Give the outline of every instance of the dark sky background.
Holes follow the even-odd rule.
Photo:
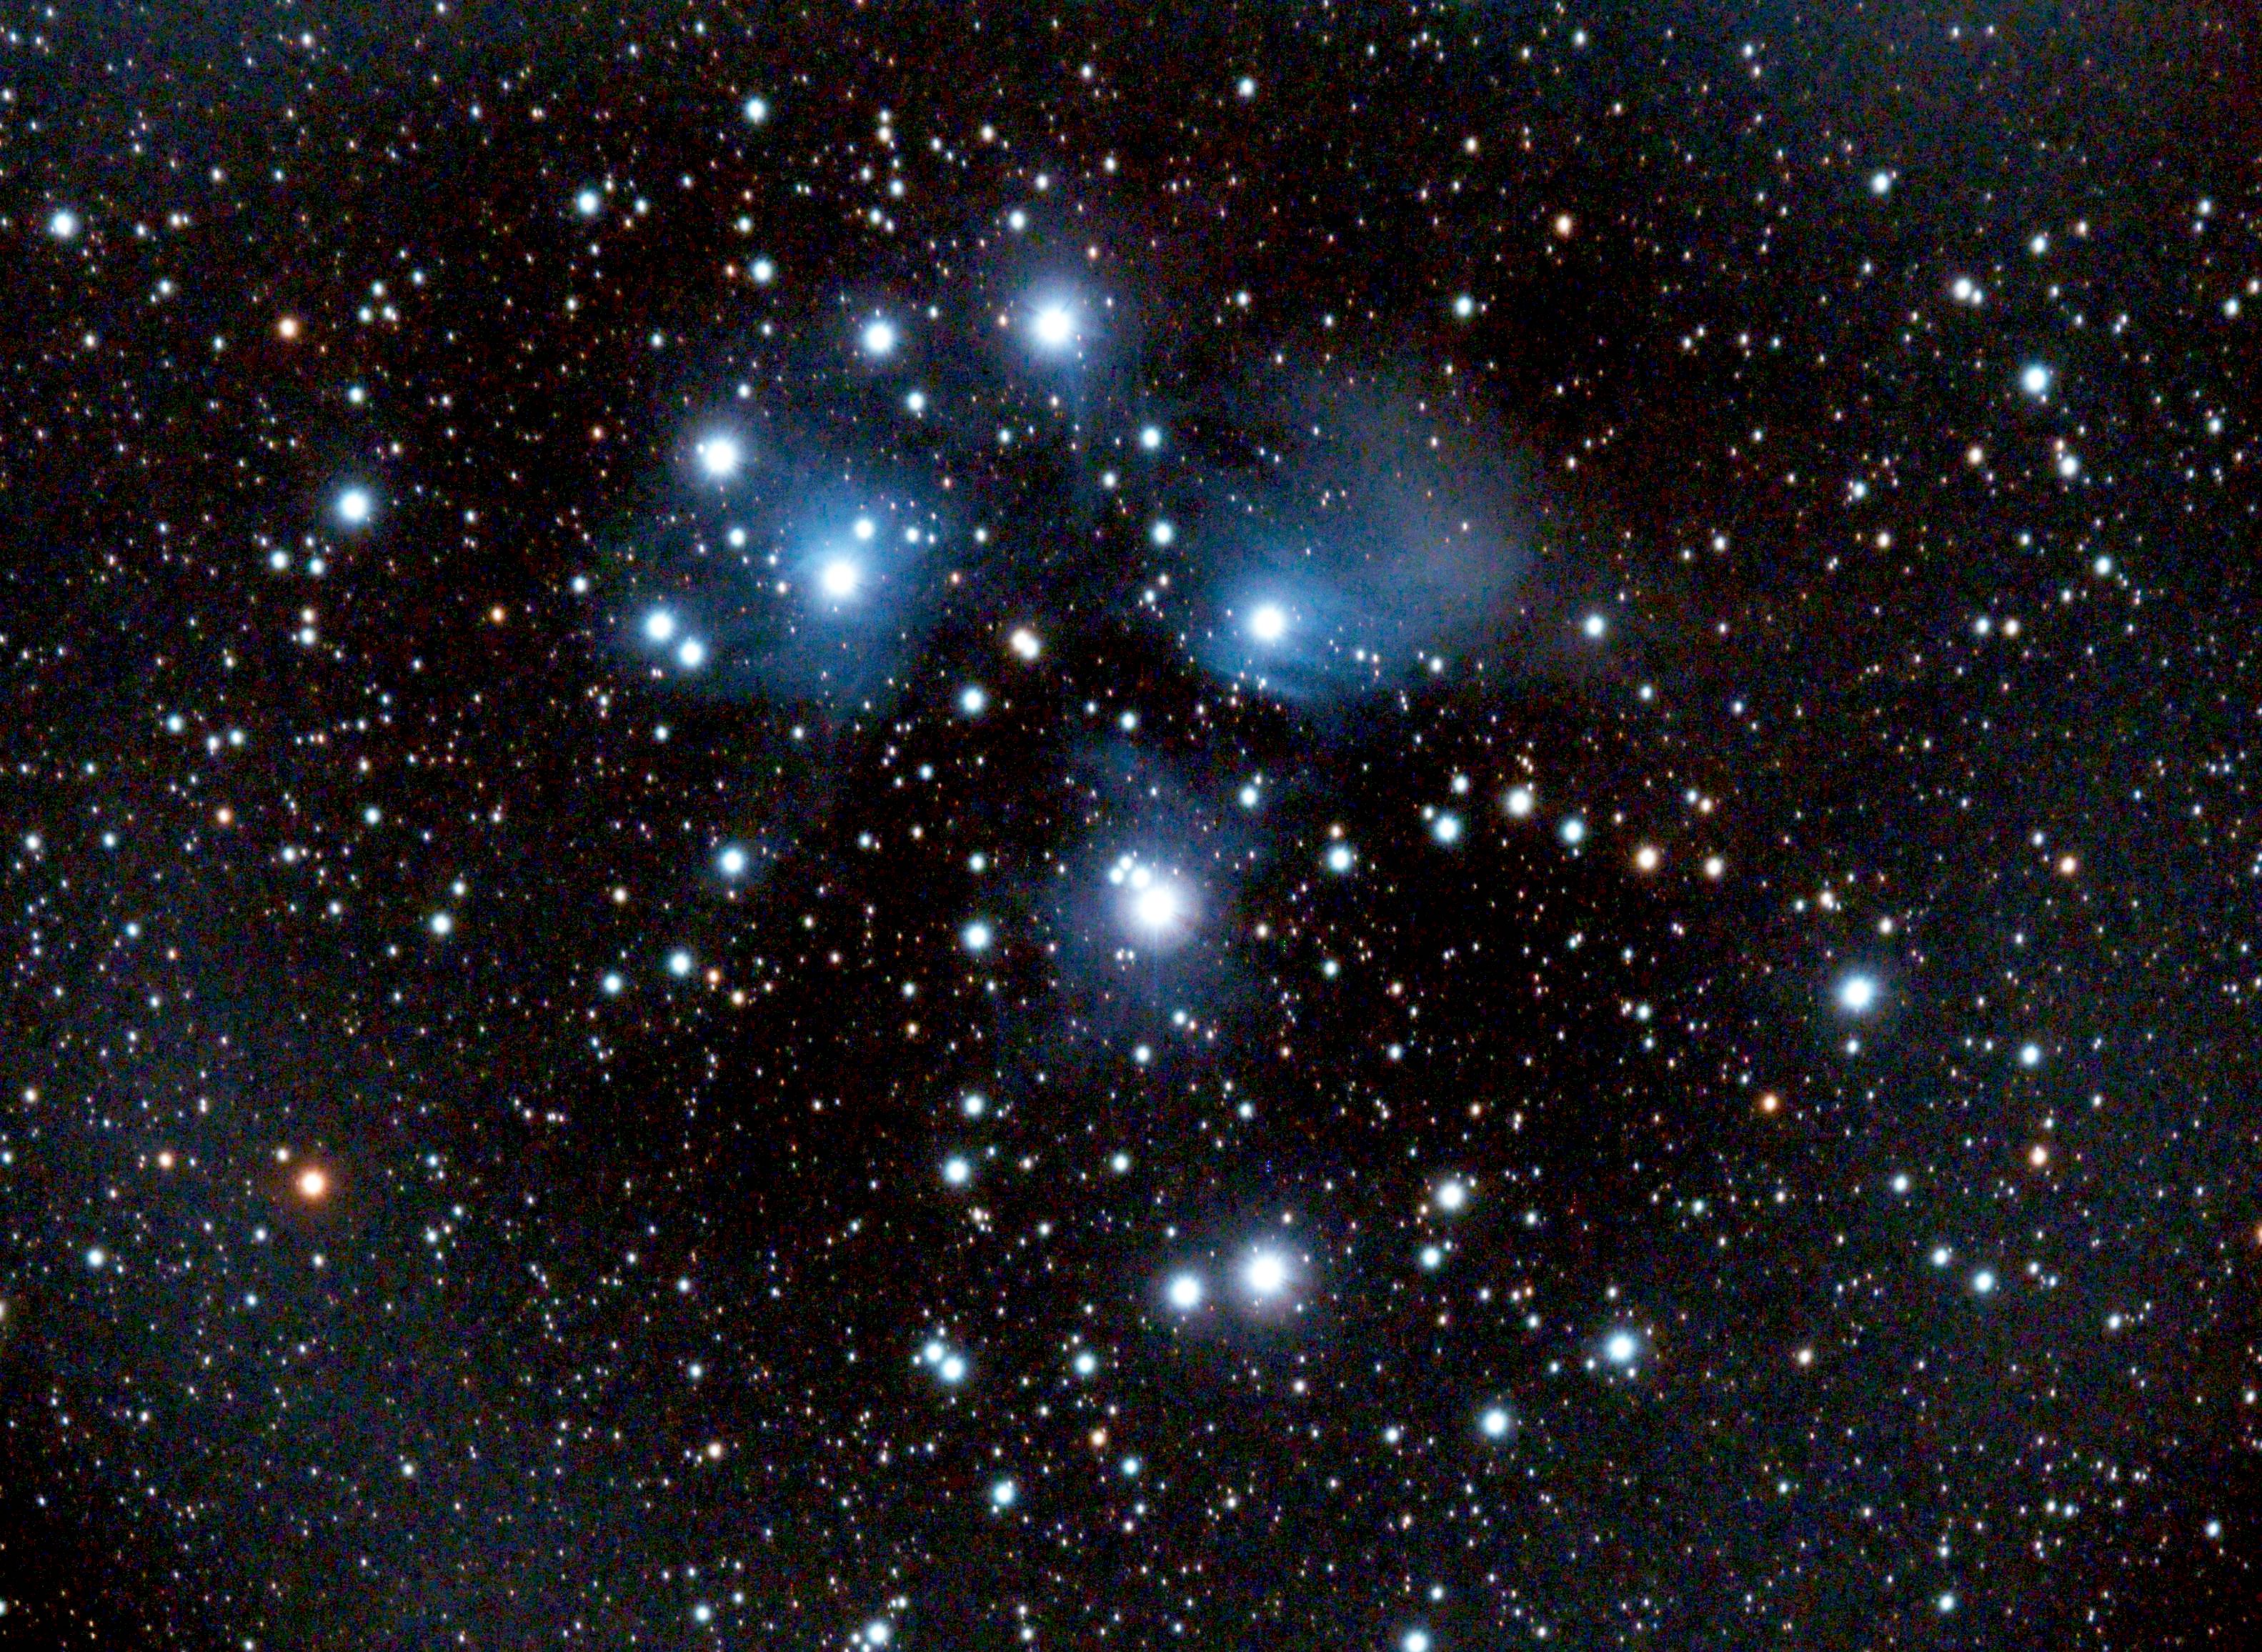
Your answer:
[[[2257,632],[2262,108],[2251,13],[2229,6],[266,4],[59,4],[0,14],[0,889],[8,965],[0,1111],[0,1644],[116,1648],[1354,1648],[2222,1646],[2255,1633],[2262,1404]]]

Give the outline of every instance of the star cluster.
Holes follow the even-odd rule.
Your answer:
[[[0,225],[12,362],[0,435],[11,745],[0,826],[11,945],[0,1142],[0,1640],[47,1646],[1288,1647],[2234,1645],[2252,1630],[2262,1227],[2251,1081],[2262,822],[2244,776],[2262,694],[2244,603],[2258,494],[2250,311],[2262,298],[2243,21],[1470,6],[1154,10],[313,7],[277,3],[191,16],[62,16],[0,28]]]

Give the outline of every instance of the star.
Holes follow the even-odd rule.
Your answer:
[[[1270,644],[1279,641],[1286,633],[1288,626],[1287,615],[1278,603],[1266,602],[1259,605],[1250,614],[1249,626],[1251,636],[1260,643]]]
[[[1137,891],[1133,899],[1133,913],[1140,924],[1151,929],[1162,929],[1177,921],[1182,913],[1182,899],[1175,888],[1167,884],[1156,882]]]
[[[742,449],[738,440],[731,436],[717,434],[707,436],[698,444],[695,451],[701,468],[710,479],[720,480],[727,478],[738,470],[742,461]]]
[[[374,502],[371,495],[366,488],[357,486],[348,487],[340,493],[335,502],[335,512],[340,521],[349,527],[357,527],[368,523],[373,512]]]
[[[1276,1295],[1286,1288],[1289,1280],[1288,1263],[1278,1252],[1261,1249],[1250,1257],[1244,1269],[1244,1279],[1251,1293],[1260,1298]]]
[[[1879,994],[1879,987],[1874,977],[1865,974],[1853,974],[1843,978],[1838,986],[1837,996],[1841,1006],[1849,1013],[1858,1014],[1866,1013],[1876,1006]]]
[[[875,317],[866,323],[861,335],[861,344],[865,354],[875,358],[884,358],[894,353],[898,343],[898,334],[895,323],[883,317]]]
[[[825,564],[819,571],[819,585],[825,595],[836,602],[843,602],[857,595],[862,578],[862,571],[854,560],[845,558],[834,558]]]
[[[1191,1311],[1201,1303],[1205,1294],[1202,1283],[1199,1276],[1190,1272],[1182,1272],[1173,1276],[1167,1284],[1166,1295],[1171,1306],[1183,1312]]]
[[[1040,346],[1050,351],[1063,350],[1073,342],[1076,332],[1075,314],[1065,302],[1054,301],[1042,304],[1034,313],[1031,324],[1032,335]]]

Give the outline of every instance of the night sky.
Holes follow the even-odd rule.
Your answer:
[[[1349,1649],[2240,1647],[2262,1624],[2262,40],[2241,8],[1916,4],[616,5],[63,0],[0,14],[0,1645],[81,1648]]]

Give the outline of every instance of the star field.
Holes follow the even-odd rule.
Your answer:
[[[2262,271],[2253,23],[2235,11],[1412,4],[1127,9],[638,4],[602,10],[258,0],[214,9],[59,5],[0,22],[0,489],[7,1035],[0,1063],[0,1644],[55,1647],[1273,1648],[2226,1647],[2254,1632],[2262,1374],[2254,1017],[2262,992],[2255,383]]]

